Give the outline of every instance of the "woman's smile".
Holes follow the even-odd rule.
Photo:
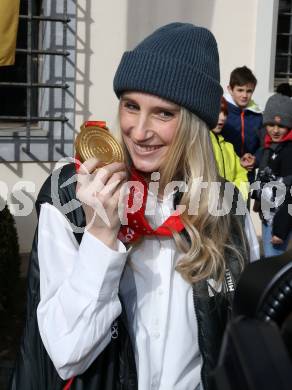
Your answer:
[[[160,145],[144,145],[133,143],[134,150],[139,154],[150,154],[157,151],[157,150],[162,148],[164,146]]]

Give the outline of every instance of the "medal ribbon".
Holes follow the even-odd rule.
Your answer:
[[[130,180],[135,182],[136,181],[142,184],[143,188],[143,194],[141,194],[139,190],[136,194],[136,198],[143,196],[141,208],[133,213],[128,213],[127,215],[128,225],[122,225],[119,232],[118,237],[123,243],[130,243],[135,241],[144,236],[173,236],[173,231],[180,232],[184,229],[184,225],[180,217],[176,211],[164,221],[164,223],[154,230],[148,222],[145,216],[145,212],[148,193],[148,186],[144,179],[133,169]],[[137,187],[131,186],[128,201],[128,206],[130,209],[135,201],[135,194]]]

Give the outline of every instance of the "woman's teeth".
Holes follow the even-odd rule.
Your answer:
[[[160,146],[144,145],[139,145],[135,144],[136,148],[141,151],[153,151],[158,149],[159,147],[160,149]]]

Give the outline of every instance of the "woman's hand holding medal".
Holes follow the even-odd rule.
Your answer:
[[[121,146],[107,130],[94,126],[87,128],[83,126],[76,140],[76,150],[77,154],[83,162],[78,171],[77,195],[78,199],[82,202],[86,218],[87,230],[96,237],[112,249],[116,249],[117,241],[117,237],[121,224],[119,216],[118,209],[121,188],[126,181],[127,176]]]

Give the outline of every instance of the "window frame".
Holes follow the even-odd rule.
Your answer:
[[[27,57],[27,68],[26,81],[23,86],[26,90],[26,117],[0,117],[0,162],[48,161],[57,161],[64,156],[72,156],[75,133],[74,128],[75,117],[74,113],[75,103],[74,93],[75,87],[76,21],[77,6],[75,0],[66,0],[62,2],[55,0],[43,0],[42,6],[44,11],[38,16],[33,11],[33,0],[28,0],[28,10],[27,15],[20,15],[21,20],[27,20],[27,48],[16,48],[16,53],[25,53]],[[39,24],[43,34],[40,38],[41,46],[36,49],[32,47],[32,39],[36,38],[33,32],[32,25],[35,21]],[[33,115],[31,103],[33,94],[38,91],[39,98],[37,99],[38,111],[37,116]],[[37,57],[39,78],[38,82],[33,81],[32,73],[35,67],[32,61]],[[17,90],[17,86],[8,81],[7,85]]]
[[[288,41],[287,50],[285,51],[280,50],[280,49],[276,43],[275,63],[274,80],[274,84],[275,88],[281,83],[287,83],[292,82],[292,2],[290,1],[290,12],[282,12],[280,5],[281,0],[279,0],[279,4],[277,16],[277,26],[276,41],[280,37],[288,37]],[[285,15],[290,17],[289,26],[289,32],[281,32],[279,26],[279,22],[280,16],[285,16]],[[277,72],[277,60],[284,57],[287,57],[287,64],[285,72]],[[281,73],[284,77],[278,77]]]

